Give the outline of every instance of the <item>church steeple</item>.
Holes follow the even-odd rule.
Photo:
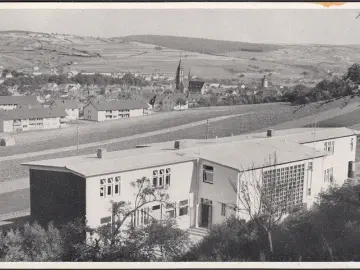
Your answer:
[[[181,53],[180,56],[180,60],[177,68],[176,75],[175,83],[176,85],[176,90],[183,92],[184,88],[183,82],[184,80],[184,75],[182,63],[181,58]]]

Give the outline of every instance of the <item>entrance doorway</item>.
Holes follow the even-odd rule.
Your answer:
[[[200,204],[201,209],[201,213],[200,218],[201,216],[200,226],[202,227],[209,228],[207,227],[211,226],[212,220],[212,201],[207,199],[201,198],[201,206]]]

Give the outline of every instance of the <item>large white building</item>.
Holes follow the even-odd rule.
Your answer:
[[[277,188],[271,195],[273,204],[291,206],[310,207],[317,199],[317,195],[332,185],[342,185],[349,177],[353,178],[357,136],[360,132],[344,128],[318,128],[315,135],[312,128],[286,130],[204,140],[185,140],[138,146],[137,148],[113,152],[100,151],[98,155],[79,156],[25,163],[30,170],[31,216],[43,224],[52,220],[56,222],[66,222],[76,217],[85,217],[90,227],[95,227],[111,221],[111,201],[125,201],[134,202],[136,190],[131,183],[143,177],[149,178],[152,185],[166,187],[173,207],[167,208],[157,202],[147,206],[133,218],[133,222],[140,226],[146,222],[147,213],[156,218],[175,218],[182,229],[187,229],[194,234],[224,220],[232,215],[247,219],[247,215],[237,211],[232,206],[240,206],[240,185],[246,182],[253,183],[259,180],[254,178],[259,176],[260,182],[265,192],[269,192],[269,186],[274,183]]]
[[[25,107],[23,108],[8,110],[0,113],[0,132],[4,132],[8,133],[13,132],[34,130],[45,129],[51,129],[60,128],[64,124],[64,120],[66,116],[65,110],[60,108],[27,108]]]
[[[95,100],[91,100],[83,107],[84,119],[95,121],[103,121],[119,119],[124,118],[134,117],[146,115],[148,112],[149,105],[142,101],[138,100],[121,100],[107,101]]]

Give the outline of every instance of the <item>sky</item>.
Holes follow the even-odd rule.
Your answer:
[[[0,31],[9,30],[21,30],[51,33],[62,33],[85,36],[114,37],[145,34],[181,36],[260,43],[316,44],[360,44],[360,18],[355,19],[359,10],[329,9],[290,9],[286,10],[280,9],[172,9],[96,9],[66,9],[0,9]]]

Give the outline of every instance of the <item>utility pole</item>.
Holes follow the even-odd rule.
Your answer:
[[[209,127],[209,120],[207,120],[206,125],[206,139],[208,139]]]

